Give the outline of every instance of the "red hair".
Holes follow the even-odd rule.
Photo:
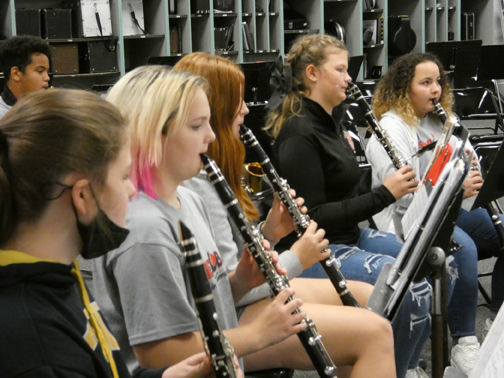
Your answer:
[[[237,115],[244,97],[244,91],[245,77],[239,66],[227,59],[206,53],[196,52],[184,57],[174,66],[174,70],[187,71],[200,75],[208,81],[209,85],[208,97],[211,110],[211,124],[217,139],[209,145],[207,154],[216,162],[239,201],[249,219],[258,218],[257,210],[241,185],[242,168],[245,158],[245,149],[243,143],[233,134],[232,124]]]

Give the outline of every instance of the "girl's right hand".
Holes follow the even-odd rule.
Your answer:
[[[390,175],[383,181],[383,185],[387,188],[394,197],[397,200],[407,194],[412,193],[417,189],[418,184],[418,180],[413,180],[416,176],[412,169],[410,165],[406,165]]]
[[[303,270],[304,270],[324,259],[330,256],[330,250],[325,250],[329,243],[328,239],[324,238],[325,234],[325,230],[321,229],[317,229],[317,223],[312,220],[311,219],[310,224],[303,235],[294,243],[290,249],[290,251],[296,255],[301,263]]]
[[[259,344],[262,348],[279,343],[289,337],[300,332],[306,328],[307,324],[303,320],[306,316],[305,311],[301,310],[296,314],[292,313],[303,304],[302,300],[295,297],[292,301],[286,302],[290,296],[294,296],[294,288],[288,287],[280,291],[280,292],[264,309],[250,325],[259,339]]]
[[[162,378],[210,378],[215,376],[212,366],[210,357],[206,355],[206,353],[202,352],[189,357],[174,365],[166,369],[162,374]],[[233,360],[237,374],[237,378],[243,378],[243,374],[240,367],[236,355],[234,355]]]

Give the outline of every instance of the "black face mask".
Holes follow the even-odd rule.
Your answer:
[[[76,212],[77,222],[77,228],[83,244],[81,255],[84,259],[90,259],[102,256],[108,252],[118,248],[125,240],[129,234],[129,230],[121,227],[112,222],[108,217],[100,208],[98,214],[90,225],[85,225],[80,222]]]

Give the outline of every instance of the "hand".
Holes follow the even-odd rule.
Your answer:
[[[464,195],[464,199],[467,198],[471,197],[479,193],[480,188],[481,189],[483,182],[483,180],[479,171],[471,171],[469,172],[469,176],[463,183],[465,187]]]
[[[355,147],[354,142],[350,134],[346,131],[345,130],[344,135],[345,137],[352,149],[353,150],[355,150]]]
[[[474,152],[470,149],[466,148],[465,150],[468,156],[472,154],[471,168],[470,169],[471,171],[478,170],[479,172],[478,158],[475,152],[473,153]]]
[[[290,214],[285,206],[275,193],[272,207],[268,214],[264,224],[262,225],[261,232],[266,239],[273,241],[278,241],[293,231],[296,227]],[[291,188],[289,191],[291,195],[295,200],[296,204],[300,207],[302,213],[307,213],[307,208],[303,206],[304,202],[304,198],[295,198],[295,191]]]
[[[228,275],[232,289],[234,302],[236,303],[249,291],[253,288],[265,283],[265,278],[258,265],[255,261],[253,256],[244,248],[243,253],[237,266],[236,270]],[[277,272],[282,275],[286,275],[287,271],[278,263],[279,257],[278,253],[274,251],[268,251],[269,245],[267,241],[263,240],[262,242],[266,252],[271,259]]]
[[[303,304],[302,300],[297,297],[287,303],[288,298],[294,295],[294,288],[288,287],[280,291],[280,292],[261,312],[248,326],[252,327],[253,332],[250,334],[257,335],[260,341],[258,345],[265,347],[278,343],[291,336],[300,332],[306,328],[306,323],[301,321],[306,317],[306,312],[300,309],[299,313],[293,315],[293,312]]]
[[[408,164],[390,175],[384,180],[383,184],[390,192],[394,197],[397,200],[407,194],[411,193],[415,191],[418,185],[418,181],[412,180],[416,175],[412,170],[412,169]]]
[[[206,355],[207,354],[203,352],[194,355],[166,369],[162,374],[162,378],[211,378],[215,376],[210,357]],[[233,355],[233,361],[237,374],[237,378],[243,378],[243,373],[241,370],[237,356]]]
[[[301,263],[303,270],[307,269],[314,264],[330,256],[330,251],[325,249],[329,243],[328,239],[324,238],[325,234],[325,230],[321,229],[317,229],[317,223],[311,220],[309,226],[299,240],[298,239],[289,250],[297,256]]]
[[[203,352],[194,355],[166,369],[162,374],[162,378],[194,378],[211,377],[214,373],[212,367],[211,361],[209,356],[208,356]]]

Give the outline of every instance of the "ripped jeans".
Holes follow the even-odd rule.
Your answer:
[[[407,369],[416,367],[420,357],[420,353],[430,334],[430,319],[431,287],[425,279],[419,283],[413,284],[410,288],[392,324],[394,339],[394,344],[397,378],[405,377]],[[385,263],[394,263],[396,258],[403,245],[397,241],[395,235],[366,228],[361,228],[361,234],[357,244],[353,245],[328,245],[335,257],[339,258],[341,263],[341,270],[346,279],[370,283],[374,285]],[[316,264],[301,273],[301,277],[326,278],[325,272],[320,264]]]

